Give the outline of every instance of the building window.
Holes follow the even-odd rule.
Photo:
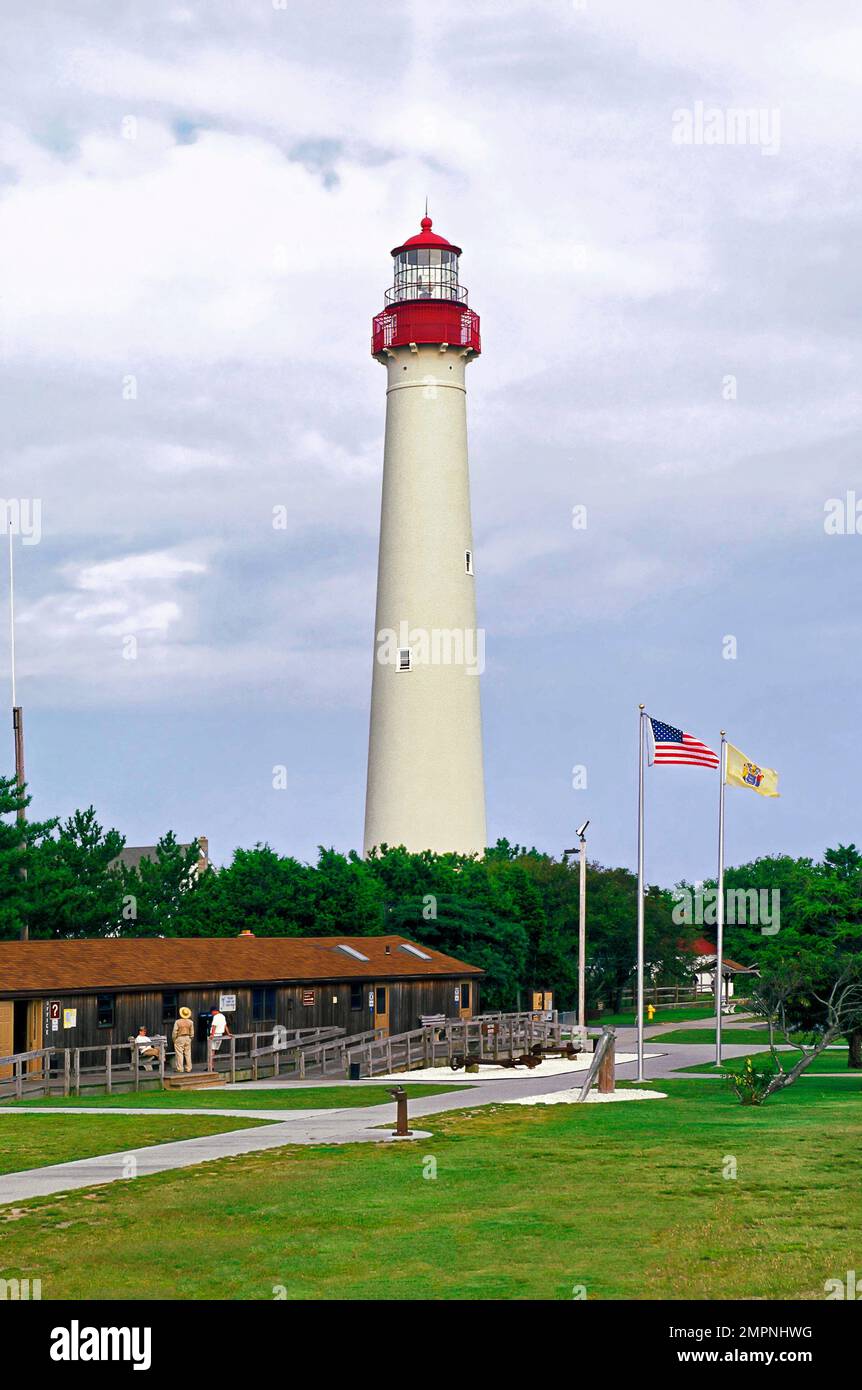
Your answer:
[[[178,991],[164,992],[162,996],[162,1015],[163,1021],[173,1023],[178,1019],[179,1013]]]
[[[356,985],[351,985],[350,990],[350,1005],[351,1011],[361,1011],[363,1004],[363,988],[361,984]]]
[[[411,668],[411,652],[409,648],[398,650],[397,671],[409,671]]]
[[[473,575],[473,558],[471,550],[465,550],[465,566],[467,575]]]
[[[111,994],[101,994],[97,996],[97,1026],[100,1028],[113,1028],[114,1024],[115,1002],[115,996]]]
[[[469,982],[462,982],[461,987],[460,1005],[462,1009],[470,1009],[470,986]]]
[[[276,1014],[276,991],[274,987],[263,987],[253,989],[252,996],[252,1019],[257,1022],[266,1021],[274,1021]]]

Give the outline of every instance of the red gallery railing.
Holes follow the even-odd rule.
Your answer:
[[[480,324],[479,315],[456,302],[429,301],[410,301],[385,309],[373,318],[372,355],[376,356],[387,349],[412,343],[437,344],[444,343],[468,349],[477,354],[481,352]]]

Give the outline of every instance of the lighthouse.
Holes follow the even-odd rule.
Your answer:
[[[394,275],[383,309],[373,319],[372,354],[387,370],[386,419],[364,843],[366,853],[384,844],[420,851],[484,853],[486,840],[480,685],[485,655],[484,633],[476,624],[476,564],[472,538],[466,419],[466,367],[480,352],[480,324],[459,281],[460,248],[434,232],[426,214],[419,233],[393,249]]]

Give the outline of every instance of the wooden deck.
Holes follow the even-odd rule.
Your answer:
[[[205,1077],[218,1078],[210,1085],[254,1080],[361,1079],[424,1068],[506,1061],[529,1052],[534,1046],[561,1046],[563,1029],[555,1012],[483,1015],[474,1019],[443,1019],[392,1037],[379,1028],[350,1036],[341,1028],[294,1030],[279,1028],[262,1033],[225,1036],[218,1051],[209,1045],[207,1061],[195,1064],[185,1083],[173,1069],[169,1040],[159,1036],[151,1040],[159,1055],[151,1060],[142,1058],[133,1042],[75,1049],[46,1049],[0,1058],[0,1066],[8,1073],[0,1079],[0,1101],[50,1095],[79,1096],[89,1091],[122,1092],[165,1088],[166,1084],[206,1084]]]

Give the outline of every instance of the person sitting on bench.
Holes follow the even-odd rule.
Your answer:
[[[153,1045],[152,1040],[147,1034],[145,1026],[141,1025],[137,1036],[134,1040],[143,1070],[153,1071],[153,1060],[146,1061],[143,1059],[159,1059],[159,1050]]]

